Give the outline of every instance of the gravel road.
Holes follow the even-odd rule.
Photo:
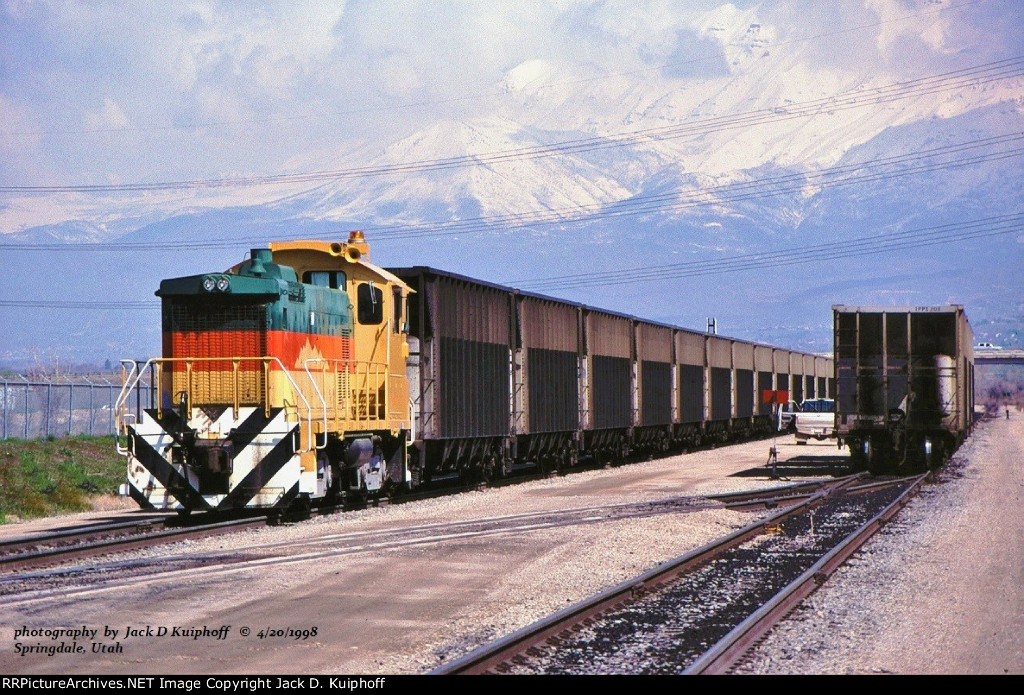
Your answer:
[[[80,587],[72,574],[57,590],[15,599],[0,597],[0,672],[7,674],[422,674],[470,650],[748,523],[752,515],[717,508],[615,519],[603,511],[611,505],[634,504],[779,485],[768,480],[764,463],[770,442],[759,441],[650,462],[426,501],[315,519],[310,522],[182,544],[161,550],[159,554],[206,558],[215,564],[202,570],[170,570],[146,579]],[[901,513],[900,517],[769,637],[742,670],[747,673],[1024,673],[1021,638],[1024,633],[1024,515],[1020,514],[1024,460],[1024,418],[986,422],[978,429],[945,472]],[[587,523],[454,535],[437,542],[383,548],[396,531],[431,524],[568,511],[593,510]],[[780,472],[795,481],[841,474],[845,457],[829,442],[798,446],[789,438],[780,441]],[[72,627],[95,629],[98,637],[83,640],[84,654],[19,653],[15,645],[55,644],[46,638],[15,637],[16,629],[42,630]],[[226,638],[159,635],[159,628],[216,628],[231,626]],[[363,550],[332,552],[333,537],[364,538]],[[92,651],[94,644],[120,645],[120,651]],[[128,556],[147,561],[158,553],[149,551]],[[117,637],[103,638],[107,628],[120,631]],[[141,632],[125,638],[128,626]]]

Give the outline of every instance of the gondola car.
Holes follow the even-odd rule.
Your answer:
[[[771,407],[761,396],[764,390],[788,389],[792,377],[804,384],[804,362],[831,371],[830,359],[647,321],[577,303],[536,295],[428,267],[392,268],[392,272],[415,291],[410,296],[409,374],[414,438],[410,453],[411,479],[417,483],[457,478],[469,480],[500,478],[523,469],[560,470],[584,462],[609,463],[696,446],[770,434],[775,430]],[[816,380],[812,367],[807,389],[810,395],[827,395],[827,379]]]
[[[962,305],[926,307],[870,307],[834,305],[836,397],[837,401],[836,434],[850,447],[852,462],[873,472],[912,471],[939,466],[969,432],[972,424],[974,380],[973,334]]]

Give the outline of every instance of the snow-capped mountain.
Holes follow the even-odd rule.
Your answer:
[[[0,278],[0,296],[18,298],[31,286],[40,300],[147,301],[162,277],[223,268],[239,260],[249,247],[276,238],[343,236],[352,228],[366,229],[375,262],[385,265],[426,264],[681,325],[703,328],[705,316],[717,316],[725,334],[828,351],[832,303],[912,304],[963,302],[979,334],[995,320],[1024,327],[1024,301],[1016,275],[1024,250],[1024,231],[1016,231],[1009,216],[1021,212],[1024,78],[983,65],[907,80],[884,70],[812,60],[807,54],[820,45],[783,41],[751,11],[724,6],[706,15],[693,31],[724,51],[591,80],[580,65],[535,58],[511,67],[492,88],[502,99],[463,118],[443,118],[388,142],[351,144],[292,156],[282,183],[244,188],[214,187],[144,194],[15,198],[0,213],[4,243],[119,242],[125,247],[83,257],[74,250],[19,251],[13,270]],[[0,361],[22,359],[34,346],[55,346],[92,360],[157,352],[159,326],[153,309],[100,310],[81,322],[89,328],[68,338],[62,331],[82,310],[43,310],[0,343]],[[571,274],[618,271],[616,279],[563,289],[549,279]],[[842,255],[844,245],[875,236],[888,252]],[[820,249],[806,257],[749,258],[761,252],[783,253],[810,247]],[[986,237],[973,222],[1002,219]],[[723,263],[718,273],[684,264]],[[3,315],[25,317],[24,310],[0,308]],[[134,245],[167,244],[155,252]],[[947,234],[959,224],[971,232]]]

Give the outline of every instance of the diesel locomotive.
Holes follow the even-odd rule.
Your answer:
[[[124,361],[124,386],[117,403],[119,451],[128,458],[128,479],[122,490],[144,507],[181,512],[303,506],[330,499],[367,498],[456,478],[466,481],[504,477],[522,469],[557,470],[589,462],[608,463],[708,443],[771,434],[777,425],[763,392],[788,391],[797,401],[834,393],[832,359],[690,330],[513,289],[426,267],[387,269],[369,263],[369,248],[361,232],[352,232],[347,242],[301,241],[271,243],[227,271],[163,280],[158,291],[162,307],[163,356],[144,363]],[[152,383],[151,399],[141,398],[142,383]]]
[[[353,233],[347,243],[283,242],[252,250],[250,258],[226,271],[164,280],[156,294],[161,298],[163,356],[141,364],[126,361],[124,385],[117,404],[120,452],[128,456],[128,478],[123,490],[146,508],[204,511],[243,508],[283,508],[343,494],[373,494],[406,481],[406,444],[411,427],[406,362],[405,316],[409,287],[394,275],[369,262],[368,246],[360,233]],[[149,407],[132,409],[133,393],[148,374],[155,395]]]

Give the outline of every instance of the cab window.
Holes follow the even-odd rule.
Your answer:
[[[371,283],[361,283],[357,289],[357,300],[358,306],[357,317],[360,324],[369,325],[378,325],[383,322],[383,292]]]
[[[401,287],[393,287],[393,331],[396,333],[401,333],[403,329],[403,324],[402,320],[403,312],[403,304],[401,291]]]
[[[303,275],[303,282],[311,285],[335,289],[346,290],[346,274],[342,271],[306,271]]]

